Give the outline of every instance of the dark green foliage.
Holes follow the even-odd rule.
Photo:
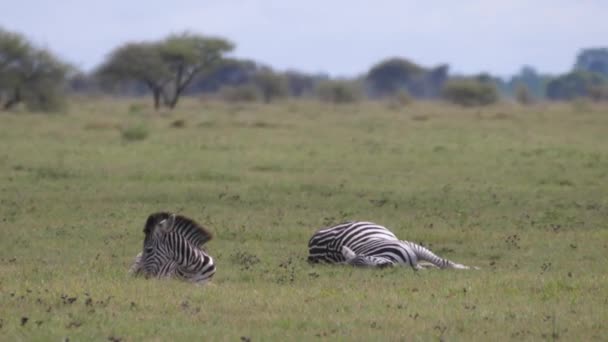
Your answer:
[[[127,43],[112,52],[105,63],[99,67],[96,73],[101,83],[113,85],[119,82],[137,81],[143,83],[149,88],[153,95],[154,101],[154,106],[157,110],[160,106],[164,88],[171,79],[170,69],[163,62],[160,55],[160,47],[158,43]]]
[[[188,88],[187,94],[214,93],[226,87],[239,87],[248,84],[254,83],[262,92],[265,88],[270,101],[277,98],[289,95],[297,97],[301,97],[314,95],[315,87],[318,82],[328,79],[326,75],[316,75],[293,71],[280,72],[274,71],[269,67],[254,61],[230,58],[224,60],[216,67],[212,70],[196,77]]]
[[[316,88],[316,93],[320,100],[327,102],[338,104],[357,102],[363,98],[363,92],[359,83],[354,81],[338,80],[328,80],[326,81],[319,82]]]
[[[171,35],[160,44],[160,56],[164,64],[169,70],[171,74],[171,79],[168,84],[165,103],[169,108],[174,108],[185,89],[198,74],[211,70],[221,62],[224,54],[234,49],[233,44],[224,39],[212,37],[208,37],[187,33]]]
[[[576,69],[596,73],[608,76],[608,48],[591,48],[582,50],[577,57],[575,68]]]
[[[464,106],[475,106],[492,104],[498,101],[498,92],[494,83],[486,77],[479,77],[475,79],[455,79],[447,81],[443,90],[443,97],[452,103]]]
[[[255,74],[259,72],[262,66],[253,61],[231,58],[226,58],[219,62],[216,67],[195,77],[187,91],[189,94],[212,93],[216,92],[225,87],[239,86],[251,82]]]
[[[366,80],[370,87],[371,95],[376,97],[391,96],[401,90],[405,90],[414,96],[419,97],[437,97],[443,84],[447,78],[448,67],[443,65],[431,70],[428,70],[417,65],[408,60],[400,58],[390,58],[379,63],[372,67],[367,75]]]
[[[547,85],[547,98],[554,100],[571,100],[580,97],[588,96],[590,90],[594,87],[603,86],[608,84],[607,79],[600,74],[579,70],[578,70],[553,79]]]
[[[38,111],[56,111],[63,107],[63,89],[66,76],[69,70],[68,65],[60,61],[50,51],[33,46],[22,35],[0,29],[0,99],[3,110],[9,110],[19,103],[24,103],[28,109]]]
[[[297,96],[295,97],[309,96],[314,94],[315,87],[318,82],[328,79],[323,75],[312,75],[299,72],[295,71],[288,71],[284,74],[286,78],[291,96]]]
[[[423,68],[405,59],[397,58],[392,58],[387,60],[383,61],[372,67],[368,73],[367,78],[374,90],[380,94],[392,94],[401,89],[406,88],[409,81],[423,73]]]

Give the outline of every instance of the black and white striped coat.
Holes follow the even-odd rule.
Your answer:
[[[212,238],[212,234],[188,217],[162,212],[149,215],[144,228],[145,237],[142,252],[137,255],[129,273],[148,277],[167,278],[174,277],[196,283],[204,283],[212,278],[216,270],[213,258],[200,248]]]
[[[425,247],[409,241],[400,240],[387,228],[371,222],[361,221],[343,223],[317,231],[308,242],[309,253],[308,262],[344,263],[356,266],[379,267],[384,267],[396,265],[407,265],[417,270],[426,267],[462,269],[469,269],[470,267],[456,263],[438,256]],[[420,261],[427,262],[422,265]]]

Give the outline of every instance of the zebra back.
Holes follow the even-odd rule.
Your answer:
[[[196,246],[200,247],[213,238],[213,234],[204,227],[193,220],[187,217],[181,215],[177,215],[173,229],[177,233],[182,235],[185,239],[189,241]]]

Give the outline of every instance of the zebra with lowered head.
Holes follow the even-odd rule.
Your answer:
[[[163,212],[159,212],[149,215],[143,230],[145,235],[142,252],[137,255],[129,273],[136,275],[143,275],[147,277],[167,278],[174,277],[196,283],[204,283],[212,278],[216,270],[213,259],[201,247],[213,237],[211,233],[191,219],[184,216]]]
[[[425,247],[409,241],[400,240],[387,228],[371,222],[355,221],[340,224],[319,230],[312,236],[308,243],[309,253],[308,261],[313,263],[322,262],[338,264],[347,264],[355,266],[372,267],[384,267],[396,265],[407,265],[416,270],[428,267],[460,269],[469,269],[470,267],[439,257]]]

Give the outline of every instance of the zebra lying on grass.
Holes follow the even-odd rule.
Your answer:
[[[211,279],[215,273],[216,269],[213,260],[201,247],[208,241],[212,239],[212,234],[194,221],[184,216],[161,212],[149,215],[144,228],[145,236],[143,246],[143,252],[139,253],[130,269],[130,274],[161,278],[174,277],[196,283],[202,283]]]
[[[391,231],[384,227],[370,222],[357,221],[344,223],[317,231],[308,242],[309,254],[308,260],[313,263],[322,262],[367,267],[386,267],[396,265],[408,265],[416,270],[428,267],[460,269],[468,269],[472,267],[456,263],[439,257],[425,247],[409,241],[399,240]],[[423,260],[427,263],[418,263]]]

